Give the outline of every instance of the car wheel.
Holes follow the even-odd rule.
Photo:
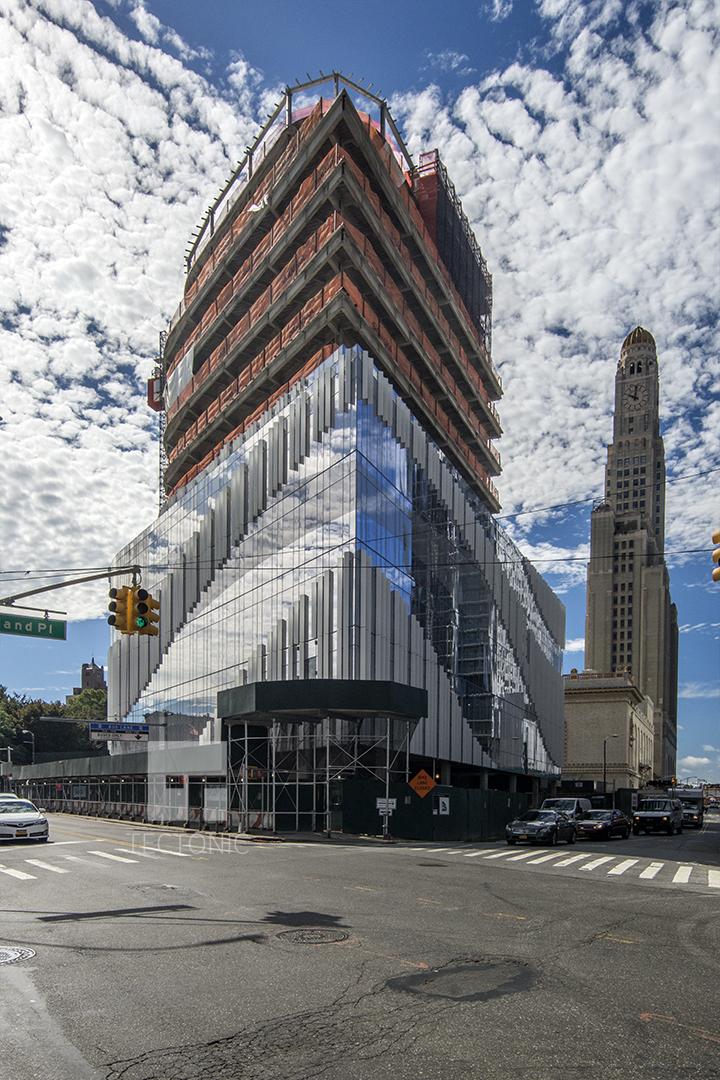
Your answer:
[[[577,836],[576,831],[577,830],[573,829],[570,834],[568,838],[568,844],[575,844]]]
[[[557,830],[552,833],[549,842],[551,846],[556,846],[558,842],[558,835]]]
[[[672,837],[675,833],[675,826],[673,822],[670,822],[670,823],[667,829],[667,835]]]
[[[622,834],[622,838],[626,840],[629,838],[630,834],[630,828],[626,827],[623,832]]]
[[[634,826],[632,831],[634,836],[635,835],[636,836],[640,834],[640,829],[635,827]]]

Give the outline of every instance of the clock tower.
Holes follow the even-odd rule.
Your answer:
[[[638,326],[624,340],[616,373],[613,442],[608,448],[604,498],[594,506],[591,521],[591,548],[587,582],[586,667],[600,673],[628,672],[641,692],[653,703],[655,738],[653,761],[645,763],[649,779],[673,776],[676,768],[678,614],[670,599],[669,576],[664,557],[665,481],[664,447],[659,424],[659,377],[656,345],[652,334]]]

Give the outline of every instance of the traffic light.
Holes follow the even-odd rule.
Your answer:
[[[130,587],[126,586],[116,588],[110,588],[109,593],[110,601],[108,605],[108,609],[111,613],[106,621],[117,630],[124,633],[133,632],[129,630]]]
[[[713,551],[713,560],[717,565],[712,573],[713,581],[720,582],[720,546]],[[717,544],[720,545],[720,529],[714,532],[712,536],[713,544]]]
[[[131,626],[132,631],[142,635],[157,636],[159,631],[157,625],[159,617],[157,613],[159,604],[146,589],[138,587],[133,587]]]

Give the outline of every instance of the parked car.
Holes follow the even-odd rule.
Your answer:
[[[558,797],[544,800],[541,806],[541,810],[553,810],[564,814],[574,820],[580,818],[582,814],[590,810],[592,805],[590,801],[585,798],[569,797]]]
[[[37,808],[32,802],[18,799],[0,801],[0,841],[21,839],[28,840],[47,841],[49,834],[48,820],[45,816],[46,810]]]
[[[554,846],[560,840],[565,840],[570,844],[574,844],[576,839],[576,832],[575,823],[564,814],[551,810],[540,810],[528,811],[507,824],[505,831],[507,843],[513,845],[519,842],[532,842],[548,843]]]
[[[633,833],[636,835],[642,832],[662,831],[672,836],[675,832],[683,833],[683,810],[680,802],[676,799],[656,797],[643,799],[633,814]]]
[[[16,795],[11,793],[0,793],[0,801],[16,801],[20,798]]]
[[[632,821],[618,809],[606,810],[587,810],[576,823],[578,838],[610,839],[614,836],[620,836],[625,839],[629,837],[632,827]]]

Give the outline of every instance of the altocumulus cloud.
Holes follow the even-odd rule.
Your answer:
[[[551,32],[552,72],[538,59],[474,82],[464,56],[446,56],[464,87],[450,100],[433,87],[392,100],[413,153],[439,146],[495,276],[494,354],[504,380],[501,496],[506,513],[601,495],[606,443],[610,440],[613,378],[622,337],[639,322],[652,331],[659,345],[666,444],[671,474],[695,472],[720,459],[720,405],[712,388],[718,385],[717,265],[717,106],[719,10],[708,0],[653,6],[650,25],[641,26],[636,5],[545,0],[538,7]],[[3,568],[103,565],[136,529],[112,516],[119,494],[136,506],[139,529],[154,517],[157,460],[153,418],[144,405],[144,385],[163,329],[181,293],[184,243],[266,112],[269,90],[244,57],[233,55],[222,87],[213,86],[185,65],[196,53],[137,1],[130,6],[142,41],[131,41],[86,0],[0,0],[0,125],[0,346],[2,350]],[[700,478],[668,487],[668,548],[695,547],[712,520],[714,478]],[[565,574],[568,586],[583,580],[587,546],[526,545],[532,527],[552,513],[516,519],[512,530],[541,570]],[[492,10],[501,19],[512,5],[496,2]],[[72,594],[63,602],[72,612],[82,598]]]
[[[693,473],[720,461],[720,407],[715,389],[719,372],[717,302],[719,9],[715,3],[656,4],[650,26],[640,27],[640,6],[548,0],[539,6],[552,31],[557,75],[538,65],[516,65],[495,73],[448,101],[436,87],[394,99],[412,153],[437,146],[459,191],[494,276],[494,354],[504,380],[501,496],[505,512],[602,495],[606,444],[611,441],[614,375],[622,339],[637,323],[649,328],[657,339],[661,369],[661,410],[670,474]],[[695,547],[711,521],[716,478],[698,478],[668,487],[667,549]],[[522,517],[512,528],[521,542],[535,521]],[[577,579],[576,568],[568,567],[569,581]]]
[[[164,329],[181,292],[184,247],[205,206],[229,172],[256,125],[250,110],[257,81],[256,73],[235,60],[223,94],[152,43],[164,35],[138,3],[135,14],[146,40],[133,43],[84,0],[50,0],[26,5],[0,0],[0,62],[2,66],[0,164],[0,323],[3,467],[2,534],[4,568],[105,565],[131,534],[132,516],[123,520],[112,513],[113,502],[135,507],[136,531],[152,519],[157,495],[157,451],[154,416],[144,405],[144,384],[157,351],[158,331]],[[86,599],[76,589],[63,600],[72,614]]]

